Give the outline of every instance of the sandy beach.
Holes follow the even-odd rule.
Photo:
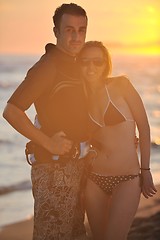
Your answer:
[[[128,240],[159,240],[160,238],[160,185],[156,185],[157,192],[156,194],[153,198],[145,199],[142,195],[139,207],[132,226],[129,233]],[[5,227],[0,229],[0,239],[3,240],[32,240],[33,220],[32,218],[20,222],[5,226]],[[88,226],[87,221],[86,226],[88,229],[87,224]]]

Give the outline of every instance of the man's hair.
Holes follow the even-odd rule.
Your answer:
[[[87,20],[87,15],[85,10],[80,6],[74,3],[69,3],[71,4],[63,4],[56,9],[53,17],[53,20],[55,28],[59,29],[60,27],[61,19],[64,13],[65,14],[69,14],[75,16],[82,16],[86,17]]]

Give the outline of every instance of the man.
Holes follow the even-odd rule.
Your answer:
[[[81,154],[81,143],[87,141],[87,131],[88,117],[82,83],[79,78],[77,62],[75,57],[82,47],[85,41],[87,25],[87,18],[85,10],[76,4],[63,4],[57,8],[53,17],[54,25],[54,33],[57,40],[56,46],[52,44],[46,45],[46,52],[38,62],[29,70],[25,79],[15,91],[9,100],[3,114],[4,118],[20,133],[31,140],[35,161],[32,165],[32,173],[31,171],[34,201],[34,225],[33,240],[53,240],[86,239],[84,224],[84,214],[80,207],[80,203],[79,199],[81,178],[83,173],[84,163],[83,159],[79,159]],[[27,116],[25,111],[34,103],[41,129],[35,127]]]

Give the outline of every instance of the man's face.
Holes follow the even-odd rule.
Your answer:
[[[62,50],[66,52],[71,55],[75,56],[81,49],[84,44],[86,35],[87,25],[87,21],[86,17],[82,16],[76,16],[68,14],[64,14],[62,17],[60,25],[60,29],[55,29],[56,33],[57,42],[57,46]]]

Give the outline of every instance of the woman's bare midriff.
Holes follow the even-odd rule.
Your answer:
[[[98,150],[98,155],[96,159],[92,161],[92,171],[100,174],[107,175],[118,175],[131,174],[135,174],[139,173],[139,164],[136,145],[135,142],[135,123],[132,121],[126,121],[116,125],[103,127],[96,131],[95,136],[94,134],[94,139],[100,143],[101,147],[102,148]]]

